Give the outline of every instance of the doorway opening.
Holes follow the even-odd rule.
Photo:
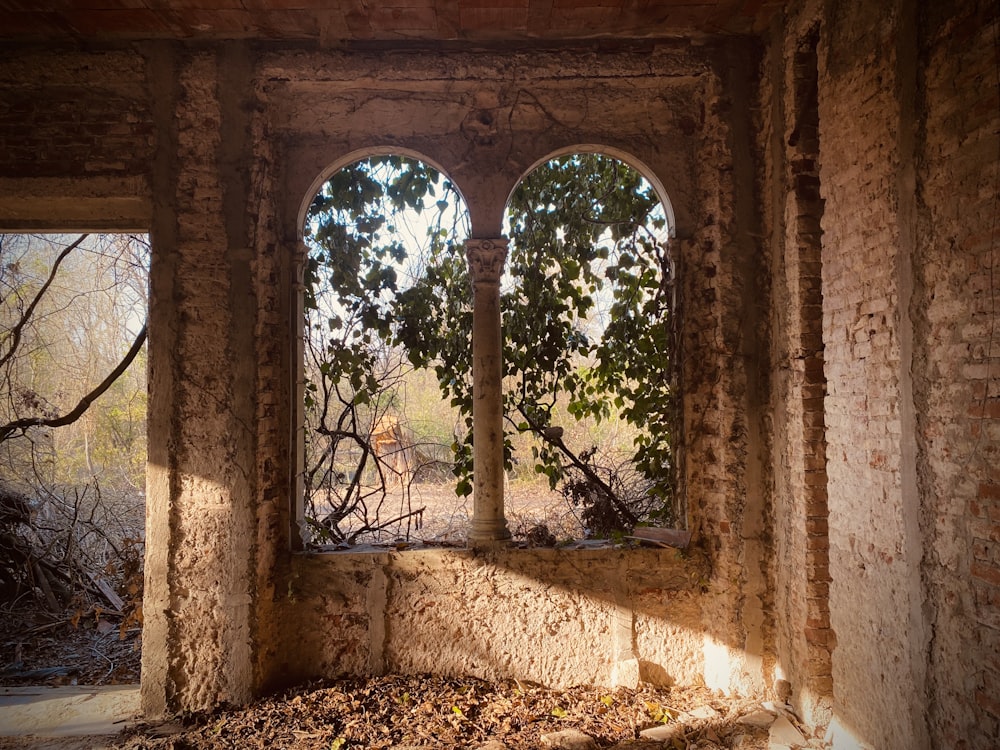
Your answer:
[[[146,323],[149,256],[149,238],[140,234],[0,234],[0,540],[0,615],[6,636],[0,647],[0,663],[7,665],[0,678],[6,684],[49,682],[98,685],[138,682],[141,644],[146,462]]]

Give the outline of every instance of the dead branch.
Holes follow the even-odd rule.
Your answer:
[[[87,234],[83,234],[61,252],[54,262],[48,277],[45,282],[40,288],[32,301],[19,319],[10,330],[8,339],[9,349],[0,359],[0,367],[4,366],[16,352],[20,343],[23,331],[33,315],[35,309],[53,282],[57,274],[59,267],[65,258],[89,236]]]
[[[55,427],[64,426],[75,422],[83,415],[93,402],[109,389],[114,383],[128,368],[141,350],[145,342],[147,334],[147,326],[144,325],[124,358],[100,384],[82,398],[75,408],[63,416],[52,418],[35,417],[18,419],[0,427],[0,443],[9,438],[13,433],[26,430],[34,426]]]
[[[46,602],[50,611],[56,612],[61,610],[61,606],[55,596],[54,592],[42,567],[38,561],[35,561],[32,566],[34,574],[34,579],[45,596]]]

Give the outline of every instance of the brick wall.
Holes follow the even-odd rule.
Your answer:
[[[823,220],[823,280],[829,506],[831,623],[837,636],[833,652],[834,714],[840,731],[880,748],[991,748],[997,744],[998,568],[996,554],[997,381],[995,330],[998,130],[996,8],[987,3],[943,3],[918,13],[908,1],[874,11],[864,3],[827,3],[820,38],[819,106],[821,143],[820,176],[826,204]]]
[[[922,20],[921,66],[924,80],[920,180],[923,213],[916,256],[916,289],[912,309],[919,340],[915,361],[921,454],[921,491],[925,501],[925,526],[928,538],[923,569],[931,590],[928,601],[935,632],[930,647],[931,729],[936,747],[986,749],[1000,745],[1000,322],[1000,76],[998,8],[990,2],[937,3]]]
[[[769,187],[762,205],[772,246],[772,427],[773,483],[768,518],[773,534],[771,568],[774,602],[776,667],[775,676],[789,681],[795,707],[809,723],[822,724],[829,722],[832,695],[831,648],[833,641],[829,611],[829,563],[826,459],[824,346],[823,342],[822,233],[823,205],[819,172],[822,159],[818,110],[818,15],[807,8],[774,30],[762,70],[761,134],[764,178]]]
[[[902,203],[913,196],[900,190],[900,163],[913,155],[901,152],[899,45],[915,43],[905,35],[904,11],[849,2],[830,5],[823,30],[819,92],[822,188],[826,201],[823,223],[823,278],[827,448],[829,486],[830,596],[831,620],[836,636],[833,665],[835,713],[846,729],[879,748],[918,748],[924,746],[922,663],[910,650],[922,648],[926,635],[912,615],[920,607],[920,539],[915,528],[920,513],[915,496],[906,486],[916,467],[903,461],[912,434],[903,435],[904,417],[912,408],[906,397],[907,369],[901,342],[909,327],[902,287],[908,248],[901,245]]]
[[[87,53],[71,50],[8,47],[0,51],[0,211],[5,229],[45,230],[96,229],[145,231],[149,228],[151,195],[148,179],[156,136],[151,111],[144,57],[134,51],[121,50]]]
[[[35,50],[26,54],[15,52],[0,53],[0,158],[3,165],[3,176],[29,178],[137,174],[146,174],[154,142],[153,126],[146,91],[144,58],[133,52],[110,52],[95,55],[71,54],[56,58],[44,51]]]

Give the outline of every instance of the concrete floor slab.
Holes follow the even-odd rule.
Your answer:
[[[16,736],[33,735],[43,737],[60,737],[115,734],[124,728],[126,722],[138,717],[140,709],[139,685],[116,685],[111,686],[0,687],[0,736]]]

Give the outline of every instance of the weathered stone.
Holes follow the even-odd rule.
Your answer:
[[[685,726],[680,723],[674,722],[644,729],[640,731],[640,737],[661,742],[667,742],[674,739],[683,737],[685,732]]]
[[[773,684],[773,689],[777,698],[780,703],[787,703],[792,693],[792,689],[791,685],[787,680],[781,679],[776,679]]]
[[[697,721],[713,720],[719,718],[719,711],[708,705],[703,705],[691,710],[683,713],[677,719],[684,722]]]
[[[771,726],[776,718],[775,714],[764,709],[760,709],[745,715],[737,719],[737,723],[756,727],[765,728]]]
[[[630,689],[636,689],[640,681],[640,667],[638,659],[630,659],[615,663],[612,670],[611,683],[611,687],[624,687]]]

